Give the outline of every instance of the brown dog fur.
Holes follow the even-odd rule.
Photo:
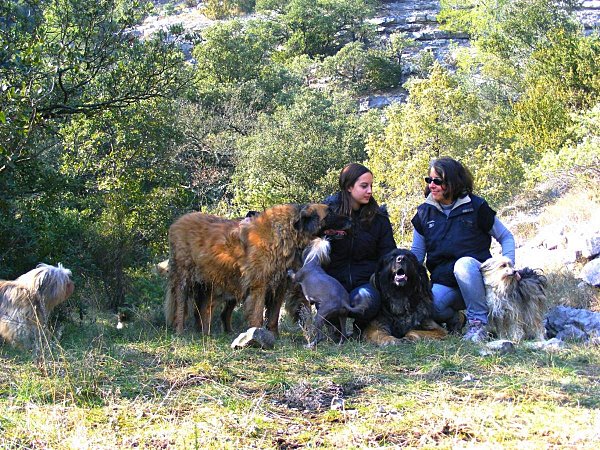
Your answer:
[[[527,267],[519,270],[515,269],[511,260],[503,256],[496,256],[485,261],[481,266],[480,270],[483,276],[486,290],[486,299],[488,307],[488,320],[487,329],[495,337],[499,339],[507,339],[517,342],[523,339],[532,339],[543,340],[545,336],[544,318],[548,310],[548,302],[546,296],[547,279],[541,272]]]
[[[309,204],[305,205],[287,204],[275,206],[264,211],[253,220],[240,222],[202,213],[190,213],[183,216],[170,227],[169,234],[170,251],[169,282],[165,304],[166,321],[180,334],[193,316],[198,328],[205,334],[210,333],[210,322],[215,299],[229,294],[239,301],[243,300],[245,317],[248,327],[263,327],[265,308],[267,312],[267,328],[277,334],[279,314],[288,284],[286,269],[297,266],[297,253],[308,244],[310,240],[326,229],[349,227],[348,219],[334,215],[325,204]],[[223,315],[231,315],[232,308],[226,308]]]

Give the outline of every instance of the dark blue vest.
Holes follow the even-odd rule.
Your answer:
[[[421,204],[412,220],[415,230],[424,236],[426,252],[426,266],[429,270],[432,282],[448,286],[457,286],[453,271],[454,264],[460,257],[469,256],[482,262],[491,257],[490,249],[491,241],[490,231],[494,223],[495,213],[483,198],[470,194],[471,201],[454,208],[448,216],[433,205],[428,203]]]

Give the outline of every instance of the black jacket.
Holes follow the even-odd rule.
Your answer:
[[[491,257],[490,249],[491,241],[490,231],[494,223],[495,213],[483,198],[473,195],[458,199],[456,204],[448,216],[443,213],[435,203],[429,199],[418,207],[412,223],[416,231],[424,236],[427,257],[426,265],[431,275],[431,282],[453,287],[457,285],[453,272],[454,264],[460,257],[469,256],[482,262]]]
[[[374,216],[370,224],[365,224],[359,220],[360,210],[352,213],[352,229],[344,236],[334,238],[331,242],[330,262],[325,269],[327,273],[338,280],[349,292],[353,289],[369,282],[371,276],[375,271],[379,258],[396,247],[392,229],[387,212],[384,207],[380,207],[380,211]],[[339,193],[327,198],[324,202],[335,208],[340,206]]]

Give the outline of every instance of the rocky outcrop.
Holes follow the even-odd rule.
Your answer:
[[[448,67],[453,67],[452,49],[469,45],[469,36],[465,33],[452,33],[441,30],[437,19],[437,15],[441,9],[439,0],[384,0],[379,7],[375,18],[369,21],[376,25],[378,31],[384,38],[393,33],[403,32],[407,37],[414,39],[417,45],[413,49],[408,49],[405,55],[406,67],[403,73],[403,79],[408,78],[416,72],[419,52],[430,51],[437,61]],[[582,24],[584,33],[589,34],[600,29],[600,0],[584,0],[575,11],[576,16]],[[365,111],[372,108],[381,108],[402,100],[407,96],[401,89],[391,94],[373,95],[363,98],[360,102],[360,110]]]
[[[416,52],[424,50],[433,52],[438,60],[443,60],[448,53],[451,45],[465,46],[469,44],[469,36],[464,33],[451,33],[440,29],[437,19],[437,15],[440,11],[440,2],[436,0],[397,0],[382,3],[378,10],[376,17],[369,21],[376,25],[379,33],[385,37],[393,33],[403,33],[408,37],[414,39],[417,45],[412,52]]]
[[[405,52],[405,68],[402,82],[418,71],[419,54],[424,51],[432,54],[436,60],[449,67],[453,65],[452,48],[469,46],[469,36],[464,33],[453,33],[441,30],[437,18],[441,8],[439,0],[382,0],[374,17],[370,20],[384,40],[393,33],[403,32],[407,37],[414,39],[416,45]],[[147,37],[160,30],[168,31],[171,26],[181,24],[185,30],[193,33],[201,30],[215,22],[202,15],[202,1],[196,6],[188,7],[186,2],[167,2],[163,0],[155,0],[157,14],[149,17],[134,31],[138,36]],[[584,0],[576,10],[576,14],[582,25],[585,33],[589,34],[600,28],[600,0]],[[372,108],[383,108],[390,104],[404,101],[407,93],[401,89],[376,95],[372,94],[360,100],[360,110],[365,111]],[[179,35],[178,40],[187,57],[191,59],[192,43]]]
[[[441,30],[436,16],[440,11],[440,0],[383,0],[377,9],[376,16],[369,21],[374,24],[379,32],[384,37],[396,32],[402,32],[417,42],[416,51],[423,50],[431,50],[438,58],[442,59],[448,54],[449,48],[453,45],[468,45],[469,35],[462,33],[452,33]],[[198,31],[215,22],[202,15],[202,1],[197,6],[187,7],[185,2],[166,2],[162,0],[155,0],[157,14],[147,18],[141,26],[137,28],[137,33],[142,36],[148,36],[160,30],[167,30],[173,25],[181,23],[186,31]],[[586,34],[599,29],[600,25],[600,0],[584,0],[574,12],[581,23]]]
[[[545,320],[545,325],[548,337],[555,337],[561,340],[573,340],[596,343],[600,343],[600,313],[582,309],[573,308],[561,305],[554,308],[549,312]]]
[[[576,10],[576,15],[582,25],[584,29],[584,33],[588,35],[595,31],[600,30],[600,0],[586,0],[581,2],[580,6]]]
[[[454,45],[468,45],[469,35],[462,33],[452,33],[441,30],[436,16],[440,11],[440,2],[436,0],[396,0],[388,1],[384,0],[379,8],[375,18],[370,21],[375,24],[382,35],[388,35],[395,32],[402,32],[417,42],[419,50],[431,50],[439,59],[443,59],[448,53],[450,47]],[[600,29],[600,0],[584,0],[575,10],[575,15],[582,24],[584,33],[589,34]]]
[[[593,286],[600,287],[600,258],[595,258],[585,264],[580,273],[579,277],[586,283]]]

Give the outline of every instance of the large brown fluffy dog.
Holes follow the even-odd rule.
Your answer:
[[[372,282],[379,290],[382,302],[379,314],[365,329],[365,337],[367,341],[380,345],[391,345],[400,343],[404,341],[412,341],[424,338],[442,339],[447,335],[446,331],[432,319],[433,300],[429,278],[425,267],[420,264],[412,252],[404,249],[395,249],[382,257],[372,278]]]
[[[267,312],[267,328],[277,334],[279,315],[285,292],[288,286],[287,269],[297,265],[297,255],[312,239],[327,229],[348,229],[349,220],[332,212],[326,204],[288,204],[275,206],[264,211],[251,221],[241,222],[201,213],[191,213],[183,216],[170,227],[169,234],[170,251],[169,282],[165,303],[166,320],[181,334],[192,317],[202,333],[209,333],[214,299],[228,295],[244,303],[245,316],[248,327],[263,327],[265,308]],[[231,314],[231,308],[226,308],[224,314]]]
[[[498,256],[486,260],[481,266],[480,270],[483,276],[486,289],[486,299],[488,307],[488,330],[494,337],[518,341],[525,339],[532,339],[543,340],[545,335],[544,318],[548,308],[545,290],[548,281],[541,273],[529,268],[516,270],[508,257]]]
[[[43,338],[47,336],[47,328],[48,316],[56,306],[66,300],[74,292],[74,284],[71,278],[71,271],[65,268],[60,264],[56,267],[40,263],[36,268],[22,275],[13,281],[0,280],[0,337],[17,346],[28,349],[38,348]]]

